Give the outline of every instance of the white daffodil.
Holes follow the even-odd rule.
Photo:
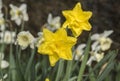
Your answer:
[[[75,51],[76,52],[75,55],[75,60],[82,60],[84,51],[84,49],[86,46],[86,44],[82,44],[78,45],[78,46]]]
[[[36,47],[40,46],[40,45],[44,40],[43,36],[43,32],[38,32],[38,37],[34,38],[34,41],[31,45],[31,47],[35,48]]]
[[[0,68],[3,69],[7,68],[9,65],[9,63],[8,62],[4,60],[4,54],[2,53],[0,53]]]
[[[38,32],[38,38],[36,38],[36,45],[35,43],[36,47],[40,46],[40,45],[44,40],[43,36],[43,32]]]
[[[51,12],[48,16],[47,23],[46,22],[45,27],[52,31],[53,31],[60,28],[61,24],[60,21],[60,17],[59,16],[53,17],[52,16]]]
[[[7,31],[3,31],[5,32],[0,32],[0,36],[1,38],[0,43],[6,43],[7,44],[14,43],[16,34],[15,32]]]
[[[100,41],[100,46],[102,51],[108,50],[111,46],[112,42],[113,41],[109,38],[101,37],[99,41]]]
[[[3,31],[5,30],[5,18],[4,20],[3,15],[4,14],[0,13],[0,30]]]
[[[104,53],[102,52],[99,53],[100,49],[100,45],[97,44],[97,42],[94,42],[91,46],[92,50],[91,48],[90,54],[90,58],[88,59],[87,64],[88,66],[92,66],[91,65],[93,61],[99,62],[104,56]]]
[[[21,32],[17,35],[17,39],[16,43],[21,46],[22,49],[24,49],[28,47],[30,45],[31,48],[35,48],[32,46],[34,41],[35,41],[35,39],[32,34],[28,31],[23,31]]]
[[[11,11],[10,9],[11,20],[14,20],[17,25],[19,25],[23,22],[21,21],[28,21],[29,18],[27,12],[27,5],[25,4],[23,4],[19,7],[13,6],[15,5],[10,4]]]
[[[108,50],[110,47],[112,43],[112,41],[108,36],[112,34],[113,32],[113,30],[108,30],[110,31],[104,31],[104,32],[100,34],[96,33],[98,34],[94,34],[91,36],[91,40],[95,41],[97,46],[98,43],[99,45],[100,43],[100,47],[102,51]]]
[[[100,59],[103,59],[104,55],[103,51],[102,53],[92,52],[90,53],[91,55],[88,61],[87,60],[87,65],[90,66],[91,66],[92,62],[94,61],[98,62],[102,60]]]

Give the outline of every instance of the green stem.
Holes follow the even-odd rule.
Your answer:
[[[32,49],[32,53],[27,65],[25,73],[25,78],[27,81],[28,73],[29,72],[32,65],[32,64],[34,57],[36,49]]]
[[[88,40],[86,49],[85,50],[84,57],[82,61],[82,63],[80,68],[78,77],[77,81],[82,81],[82,77],[85,69],[88,57],[90,47],[91,39],[90,41],[90,37],[89,35],[89,40]]]
[[[25,23],[23,19],[22,17],[22,19],[21,30],[22,32],[24,29],[24,27]]]
[[[89,75],[90,81],[96,81],[94,73],[92,67],[90,65],[89,69],[90,77]]]
[[[61,60],[60,59],[59,64],[57,75],[55,81],[59,81],[60,78],[63,71],[64,63],[64,62],[65,61]]]
[[[64,81],[68,81],[70,77],[71,73],[72,66],[73,62],[72,61],[68,61],[67,63],[67,67],[65,77],[63,80]]]

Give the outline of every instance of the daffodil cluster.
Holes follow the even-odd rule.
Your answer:
[[[63,24],[61,28],[60,27],[59,20],[61,19],[58,17],[52,19],[52,15],[50,14],[49,13],[48,20],[48,24],[45,25],[49,28],[44,30],[43,28],[43,37],[44,41],[43,42],[38,48],[38,53],[48,55],[49,57],[51,67],[52,66],[54,66],[59,59],[71,60],[73,59],[72,52],[72,48],[76,43],[77,38],[75,37],[77,37],[81,34],[83,30],[85,30],[89,31],[91,28],[91,26],[88,21],[91,16],[92,16],[92,12],[88,11],[83,11],[81,8],[81,4],[79,3],[77,3],[75,7],[74,6],[73,10],[65,10],[61,13],[63,13],[63,16],[65,16],[66,20]],[[66,28],[72,29],[71,30],[73,34],[72,36],[68,36],[67,33]],[[50,31],[50,30],[56,30],[56,32],[54,33]],[[51,29],[49,30],[47,30],[49,29]]]
[[[91,66],[92,62],[94,61],[98,62],[101,61],[104,56],[106,50],[107,51],[109,49],[110,49],[112,42],[111,38],[107,37],[110,36],[113,32],[113,30],[109,30],[107,31],[108,30],[104,31],[104,32],[100,34],[96,33],[91,36],[91,39],[93,42],[91,46],[91,51],[89,52],[90,56],[90,58],[88,60],[87,65]],[[84,49],[86,46],[86,44],[82,44],[78,45],[78,46],[75,51],[76,53],[74,60],[75,59],[76,60],[80,60],[81,61],[83,59],[84,55]]]
[[[69,10],[63,10],[62,13],[66,20],[65,20],[62,25],[60,16],[54,16],[54,14],[50,13],[48,15],[46,22],[42,27],[41,25],[40,31],[35,34],[32,34],[32,32],[28,30],[24,30],[25,25],[24,23],[29,20],[29,17],[27,13],[27,4],[24,3],[16,6],[12,4],[9,5],[8,10],[9,13],[5,14],[4,8],[2,2],[2,0],[0,0],[0,66],[2,77],[2,79],[0,75],[0,81],[1,81],[5,79],[6,80],[8,76],[10,80],[14,80],[14,78],[19,77],[19,76],[25,78],[19,80],[15,79],[15,81],[21,81],[26,80],[26,81],[30,80],[34,73],[35,75],[32,81],[35,77],[35,81],[40,80],[39,78],[43,77],[41,81],[49,81],[53,80],[58,81],[56,78],[60,79],[64,81],[72,80],[76,81],[76,76],[79,78],[80,73],[80,75],[84,74],[81,72],[84,71],[85,67],[84,68],[85,65],[90,66],[92,66],[93,61],[100,62],[103,58],[106,52],[111,46],[113,41],[112,40],[109,36],[113,33],[113,30],[107,30],[102,33],[96,33],[92,35],[91,34],[90,40],[92,40],[92,44],[90,47],[90,51],[84,55],[85,49],[86,47],[87,49],[87,44],[83,43],[78,45],[77,42],[79,37],[82,33],[84,31],[89,31],[93,28],[89,22],[89,18],[90,19],[92,15],[92,11],[84,11],[81,6],[81,3],[78,2],[73,9]],[[83,64],[81,66],[79,74],[75,75],[77,74],[71,76],[70,73],[74,72],[75,70],[75,73],[78,69],[76,70],[74,69],[79,67],[79,65],[77,65],[76,60],[78,61],[82,61]],[[53,76],[55,75],[55,79],[51,78],[50,73],[52,72],[51,69],[57,69],[54,71],[58,71],[58,74],[57,72],[53,73],[52,77]],[[10,75],[4,72],[2,75],[2,73],[3,69],[7,68],[10,67],[9,69]],[[58,76],[60,71],[63,71],[63,73],[66,69],[66,72],[62,77],[65,79],[61,79],[61,76],[62,72],[61,72],[60,77]],[[6,57],[7,52],[9,52],[9,62],[4,59],[4,57]],[[21,64],[22,60],[21,62],[22,55],[27,58],[24,59],[25,63]],[[36,56],[37,53],[42,54],[37,56],[38,60],[34,60]],[[16,26],[21,28],[21,30],[16,29],[18,28],[12,28]],[[38,74],[39,70],[42,71],[40,75],[40,77]],[[63,61],[66,60],[73,60],[71,61],[65,62]],[[30,53],[30,55],[27,55],[23,53]],[[46,57],[47,56],[49,58],[45,59],[44,60],[44,56]],[[54,66],[57,65],[58,61],[60,61],[58,66]],[[42,66],[45,66],[39,69],[38,68]],[[9,47],[8,51],[5,49]],[[28,71],[32,69],[35,71]],[[27,52],[30,50],[32,52]],[[89,54],[88,56],[87,58],[87,54]],[[45,62],[49,61],[49,63]],[[74,65],[75,63],[75,67],[73,67]],[[22,67],[26,67],[25,69]],[[48,67],[48,69],[45,68]],[[43,58],[42,57],[44,54]],[[40,61],[39,59],[40,56]],[[84,60],[85,57],[85,62]],[[24,71],[26,72],[21,72]],[[43,75],[41,74],[44,73]]]
[[[91,30],[91,26],[89,22],[90,17],[91,19],[92,13],[93,12],[87,11],[83,11],[80,3],[77,3],[73,9],[71,10],[66,10],[62,11],[63,16],[67,19],[66,20],[61,26],[60,18],[61,19],[59,16],[53,17],[51,13],[48,16],[47,23],[46,23],[42,26],[44,30],[39,32],[37,37],[35,37],[29,32],[31,31],[23,31],[23,30],[19,32],[12,32],[13,31],[9,32],[8,29],[6,32],[6,26],[8,25],[8,21],[10,25],[11,23],[11,20],[14,21],[19,26],[23,26],[23,24],[24,22],[29,20],[29,18],[27,12],[27,5],[23,3],[19,7],[12,4],[9,5],[10,9],[10,15],[11,19],[6,19],[3,17],[2,10],[2,5],[0,5],[0,21],[1,31],[4,31],[0,33],[0,37],[1,37],[0,43],[7,43],[5,44],[15,43],[15,45],[19,45],[23,51],[24,50],[28,48],[26,47],[29,47],[33,49],[36,47],[38,48],[38,53],[49,56],[50,65],[53,66],[56,64],[59,59],[70,60],[74,59],[73,58],[72,51],[73,46],[76,44],[77,38],[82,32],[84,30],[88,31]],[[72,31],[72,35],[68,35],[68,33],[67,28],[71,30]],[[1,2],[0,4],[2,4],[2,0]],[[17,33],[17,37],[16,34],[16,33]]]
[[[20,7],[15,6],[12,4],[10,4],[10,9],[11,7],[10,11],[11,21],[9,18],[8,20],[7,15],[9,15],[9,14],[5,14],[5,16],[2,10],[5,8],[6,9],[7,8],[4,4],[4,8],[3,5],[2,0],[0,0],[0,43],[3,44],[1,43],[10,44],[15,42],[16,32],[12,31],[13,28],[11,27],[13,27],[12,24],[11,20],[12,20],[14,20],[17,25],[21,25],[23,23],[21,22],[28,21],[29,18],[27,12],[27,5],[25,4],[20,5]],[[7,11],[4,13],[8,13],[8,11]],[[10,29],[11,30],[6,30],[6,29]]]

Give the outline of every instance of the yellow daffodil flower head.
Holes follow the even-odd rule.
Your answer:
[[[88,21],[91,17],[92,16],[92,12],[88,11],[83,11],[81,8],[81,4],[79,3],[77,3],[75,7],[74,6],[73,10],[66,10],[62,11],[63,16],[66,18],[66,21],[64,22],[62,27],[64,28],[69,27],[67,28],[71,29],[72,32],[75,37],[78,37],[82,32],[84,30],[88,31],[91,30],[91,26],[89,22]]]
[[[76,38],[68,36],[67,35],[67,31],[66,33],[65,29],[61,28],[59,29],[54,33],[50,31],[47,29],[43,29],[43,33],[44,41],[38,48],[38,53],[43,54],[45,54],[49,56],[50,65],[53,66],[55,65],[57,61],[61,58],[67,60],[72,60],[72,54],[71,50],[72,46],[76,43]]]
[[[49,78],[46,78],[45,81],[50,81]]]

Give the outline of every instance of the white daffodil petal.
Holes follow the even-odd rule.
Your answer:
[[[22,11],[26,10],[27,6],[26,4],[22,4],[19,8],[20,11]]]
[[[27,21],[29,20],[28,14],[24,13],[24,20]]]
[[[60,21],[60,17],[58,16],[56,17],[52,20],[56,23]]]
[[[52,14],[50,13],[49,12],[47,22],[50,24],[52,20]]]
[[[86,44],[80,44],[77,48],[76,50],[81,50],[86,47]]]
[[[78,45],[78,46],[75,51],[76,52],[75,56],[75,60],[80,60],[81,61],[82,60],[84,55],[83,56],[84,50],[84,49],[86,46],[86,44],[82,44]]]
[[[90,66],[91,66],[92,62],[96,59],[95,58],[94,56],[91,56],[87,62],[87,65]]]
[[[91,36],[91,40],[96,40],[101,36],[98,34],[94,34]]]
[[[11,4],[10,3],[10,8],[14,10],[15,10],[19,9],[15,6]]]
[[[96,60],[98,62],[102,60],[104,56],[104,53],[100,53],[102,54],[95,54]]]
[[[100,42],[96,41],[90,46],[92,47],[92,51],[95,51],[97,46],[100,44],[98,43]]]
[[[104,31],[103,34],[100,34],[104,37],[107,37],[113,33],[113,30],[108,30],[110,31]]]
[[[7,68],[9,65],[9,63],[7,61],[3,60],[1,62],[1,69]]]
[[[16,21],[15,21],[17,25],[20,25],[22,21],[20,20],[22,19],[16,19]]]
[[[3,79],[6,79],[8,76],[8,74],[5,74],[3,77]]]

